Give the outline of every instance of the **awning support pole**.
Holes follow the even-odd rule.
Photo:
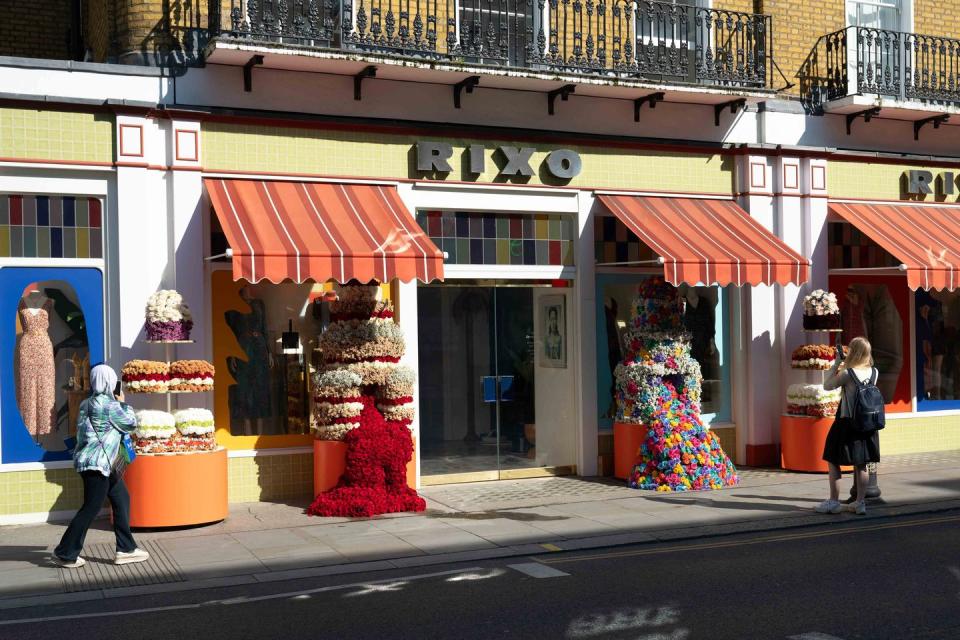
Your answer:
[[[623,261],[617,262],[595,263],[595,267],[608,266],[629,266],[633,265],[656,264],[661,265],[665,263],[664,257],[658,257],[658,258],[651,260]]]

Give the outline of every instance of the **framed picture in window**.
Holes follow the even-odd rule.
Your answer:
[[[542,349],[540,363],[544,367],[566,368],[567,357],[566,342],[565,295],[545,295],[540,298],[540,315],[542,326]]]

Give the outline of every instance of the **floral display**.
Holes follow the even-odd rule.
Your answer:
[[[378,388],[376,407],[388,422],[397,422],[409,426],[412,422],[415,415],[415,408],[413,395],[414,391],[415,375],[412,369],[403,365],[395,367],[387,376],[383,385]]]
[[[151,295],[147,302],[145,315],[147,339],[153,341],[165,341],[188,340],[192,329],[193,323],[189,309],[179,293],[174,290],[160,290]]]
[[[327,440],[341,440],[347,445],[346,470],[335,488],[317,496],[307,512],[313,515],[359,517],[391,512],[425,510],[425,502],[406,482],[406,465],[413,457],[414,446],[409,426],[414,417],[413,393],[415,378],[412,370],[399,364],[405,350],[404,334],[394,321],[392,306],[379,298],[378,286],[348,285],[341,288],[337,300],[330,302],[331,324],[318,341],[324,368],[313,378],[314,388],[312,422],[317,438]]]
[[[215,429],[215,424],[212,412],[206,409],[200,408],[191,408],[176,411],[173,415],[177,431],[183,435],[193,436],[202,435],[210,435],[214,433]]]
[[[841,389],[827,391],[821,384],[791,384],[787,390],[787,413],[791,415],[819,417],[832,417],[836,415],[841,398]]]
[[[214,385],[215,367],[210,363],[203,360],[178,360],[169,364],[169,377],[168,387],[170,391],[191,392],[200,392],[212,390]]]
[[[170,376],[169,364],[165,362],[142,360],[132,360],[123,365],[121,372],[121,378],[127,391],[134,393],[163,393],[168,391]]]
[[[359,375],[345,370],[332,370],[315,374],[313,381],[314,390],[313,407],[313,427],[319,440],[342,440],[348,431],[360,426],[359,417],[364,406],[360,400],[362,379]]]
[[[179,437],[176,443],[177,451],[208,451],[216,449],[215,426],[213,415],[209,410],[200,408],[191,408],[175,411],[174,416]]]
[[[803,319],[803,328],[809,330],[832,330],[839,329],[841,325],[840,311],[835,294],[823,290],[817,289],[805,297],[803,301],[804,314]]]
[[[836,358],[836,353],[835,348],[829,345],[821,344],[811,344],[809,345],[803,345],[794,350],[791,355],[791,367],[799,369],[828,370],[832,367]],[[843,347],[845,353],[847,348]]]
[[[137,452],[142,454],[157,453],[163,453],[173,451],[175,447],[173,443],[178,435],[174,416],[165,411],[141,410],[136,412],[138,426],[133,435],[134,445]]]
[[[633,318],[624,344],[627,355],[615,370],[617,397],[617,421],[641,424],[648,428],[628,483],[631,487],[662,492],[713,489],[737,485],[738,479],[735,467],[722,449],[718,438],[702,421],[700,416],[701,374],[699,365],[690,355],[691,336],[683,329],[682,318],[684,304],[676,289],[661,277],[652,277],[639,286],[633,308]]]

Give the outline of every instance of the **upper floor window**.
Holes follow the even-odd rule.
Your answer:
[[[891,30],[901,30],[902,24],[903,0],[847,0],[846,4],[847,10],[847,24],[851,26]]]

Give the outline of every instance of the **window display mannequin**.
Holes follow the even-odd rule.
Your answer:
[[[19,312],[22,331],[16,348],[17,368],[17,398],[20,412],[29,433],[36,439],[51,432],[54,421],[53,411],[55,403],[55,366],[52,342],[48,333],[50,312],[54,303],[37,289],[33,288],[22,299],[19,306]]]
[[[225,311],[226,322],[233,332],[241,348],[247,356],[247,360],[232,356],[227,358],[228,369],[236,382],[228,387],[231,424],[231,433],[235,435],[255,435],[262,431],[255,423],[259,420],[273,416],[270,368],[273,362],[268,342],[266,323],[266,309],[263,301],[255,297],[249,286],[243,286],[239,293],[240,298],[250,307],[250,312],[246,313],[236,310]]]

